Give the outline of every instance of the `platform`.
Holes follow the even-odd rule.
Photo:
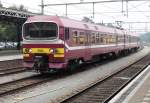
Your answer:
[[[136,87],[138,88],[134,88],[136,89],[132,92],[131,93],[127,99],[127,102],[130,103],[150,103],[150,72],[145,76],[144,80],[140,81],[142,82]],[[150,67],[149,68],[150,70]]]
[[[22,55],[21,50],[0,50],[0,61],[4,61],[18,59],[22,59],[23,58]]]
[[[141,73],[128,85],[117,95],[108,103],[150,103],[150,65]]]
[[[24,57],[20,54],[16,55],[12,54],[14,55],[1,56],[0,57],[0,61],[15,60],[16,59],[22,59]]]

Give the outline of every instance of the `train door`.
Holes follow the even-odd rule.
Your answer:
[[[118,34],[116,28],[114,30],[115,39],[115,43],[116,45],[114,46],[118,47]]]
[[[124,31],[123,32],[123,38],[124,42],[123,40],[124,45],[124,49],[126,49],[126,35]]]
[[[91,60],[92,56],[91,55],[91,41],[90,37],[91,39],[90,34],[92,32],[88,31],[85,31],[86,38],[85,47],[85,59],[87,60]]]

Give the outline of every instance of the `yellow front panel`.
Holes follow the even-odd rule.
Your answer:
[[[58,54],[59,53],[64,53],[64,48],[56,48]]]
[[[32,48],[32,53],[45,53],[49,54],[50,53],[50,49],[48,48]]]
[[[64,57],[64,54],[54,54],[54,57]]]
[[[30,48],[25,48],[24,48],[23,49],[23,53],[35,53],[43,53],[50,54],[51,53],[51,49],[49,48],[31,48],[30,49],[30,52],[29,51],[29,50],[28,51],[28,52],[25,50]],[[59,54],[64,54],[64,48],[53,48],[57,51],[54,53]]]

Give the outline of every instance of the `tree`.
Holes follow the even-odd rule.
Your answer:
[[[14,10],[18,10],[16,5],[13,5],[7,8]]]
[[[17,32],[16,29],[17,31],[15,24],[12,23],[0,22],[0,41],[17,41]]]
[[[3,7],[3,5],[0,0],[0,7]]]
[[[147,33],[146,33],[140,36],[141,40],[146,41],[144,42],[149,42],[150,44],[150,32],[149,32]]]
[[[22,11],[26,11],[24,12],[28,11],[27,8],[26,8],[22,5],[20,5],[18,9],[18,10]]]

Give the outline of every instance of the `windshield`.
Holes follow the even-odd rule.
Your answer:
[[[58,32],[58,28],[56,24],[57,23],[47,22],[34,22],[32,23],[28,23],[24,24],[23,29],[23,35],[25,39],[34,40],[41,40],[46,39],[44,40],[52,39],[56,39],[57,37]]]

